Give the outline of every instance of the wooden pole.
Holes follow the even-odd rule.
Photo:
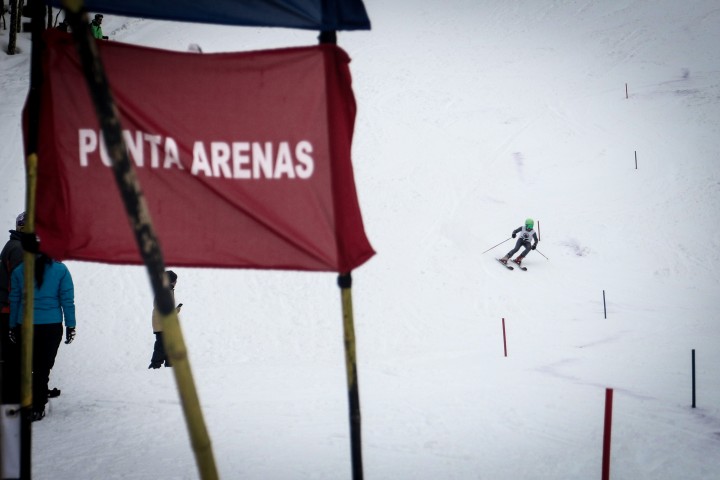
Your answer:
[[[19,10],[19,0],[9,0],[10,14],[10,27],[7,54],[10,55],[14,55],[16,52],[16,46],[19,21],[21,14]]]
[[[32,373],[34,333],[34,291],[35,281],[34,276],[36,255],[30,252],[23,253],[24,274],[24,308],[20,365],[20,473],[23,480],[32,478],[32,434],[33,384]],[[29,6],[31,14],[31,35],[32,41],[30,83],[28,98],[28,129],[26,169],[26,223],[24,229],[25,233],[35,233],[36,206],[36,187],[38,162],[37,151],[37,144],[39,133],[40,100],[40,91],[43,76],[41,63],[44,46],[42,36],[45,29],[45,7],[42,1],[32,0]],[[17,6],[18,26],[22,15],[20,2],[15,2]]]
[[[363,472],[361,430],[361,420],[356,357],[356,348],[352,302],[352,283],[351,272],[338,275],[338,285],[341,290],[341,296],[343,316],[344,338],[347,383],[349,407],[349,413],[351,448],[352,474],[353,480],[363,480]],[[318,39],[320,44],[337,44],[337,35],[335,31],[329,30],[320,32]]]
[[[172,364],[178,390],[199,472],[201,479],[213,480],[218,478],[213,452],[203,417],[175,307],[166,277],[163,257],[145,200],[134,169],[129,159],[116,107],[95,41],[91,35],[88,19],[81,0],[62,0],[77,46],[81,64],[104,138],[107,151],[112,161],[112,168],[139,250],[147,269],[163,325],[164,343]]]
[[[20,470],[22,479],[31,479],[32,451],[32,427],[31,429],[33,400],[32,392],[33,382],[32,376],[33,360],[34,320],[34,286],[35,254],[25,251],[23,255],[24,275],[24,287],[23,297],[24,307],[21,340],[21,374],[20,379],[21,407],[21,457]],[[35,227],[37,160],[36,154],[30,154],[27,160],[26,169],[27,184],[26,199],[26,215],[24,232],[35,233]]]
[[[338,276],[338,284],[341,290],[341,295],[343,315],[344,339],[349,410],[352,468],[352,480],[363,480],[363,474],[361,432],[361,420],[356,355],[356,347],[352,303],[352,282],[351,273]]]

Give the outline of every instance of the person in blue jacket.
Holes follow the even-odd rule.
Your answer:
[[[36,257],[33,319],[34,329],[32,382],[33,380],[33,404],[32,421],[41,420],[45,415],[45,409],[48,399],[48,385],[50,372],[54,364],[58,349],[63,336],[63,319],[66,327],[66,345],[74,341],[76,324],[73,281],[69,270],[64,264],[55,261],[40,252]],[[24,291],[24,263],[19,265],[12,271],[11,278],[10,305],[10,323],[11,335],[17,339],[23,317]]]

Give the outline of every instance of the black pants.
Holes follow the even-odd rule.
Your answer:
[[[163,332],[154,332],[155,338],[154,348],[151,360],[151,363],[157,363],[162,365],[163,361],[167,367],[171,366],[170,362],[165,351],[163,340]]]
[[[63,328],[62,323],[56,323],[54,324],[35,324],[34,329],[33,354],[33,371],[32,375],[33,385],[33,407],[36,409],[42,409],[48,401],[47,395],[50,372],[54,365],[59,346],[61,342],[63,334]]]
[[[20,404],[20,351],[19,344],[12,343],[9,339],[9,313],[0,313],[0,403],[7,404]]]
[[[513,255],[522,247],[526,248],[520,256],[520,257],[524,258],[531,250],[531,242],[527,241],[522,238],[518,238],[515,247],[511,251],[507,253],[506,257],[509,258]]]

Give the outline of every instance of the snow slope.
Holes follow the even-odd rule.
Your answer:
[[[712,232],[720,218],[720,60],[716,49],[720,10],[713,0],[683,2],[521,0],[501,3],[482,0],[387,2],[366,0],[373,31],[340,33],[338,43],[352,56],[353,87],[359,107],[353,154],[356,180],[367,233],[378,254],[353,274],[365,475],[369,479],[583,479],[600,477],[605,388],[614,388],[612,477],[620,479],[720,479],[720,359],[718,309],[720,238]],[[342,479],[351,477],[340,299],[334,275],[286,272],[230,271],[180,268],[176,299],[184,304],[181,321],[220,476],[227,479]],[[171,371],[147,371],[152,346],[150,285],[142,268],[68,262],[76,284],[79,334],[73,345],[61,347],[50,381],[64,393],[52,402],[47,419],[33,425],[34,479],[189,479],[198,477]],[[257,49],[316,43],[316,32],[202,26],[105,16],[104,29],[112,40],[179,50],[197,42],[205,52]],[[30,44],[24,33],[17,56],[0,55],[0,174],[0,218],[8,229],[25,204],[20,113],[28,85]],[[506,271],[492,259],[512,248],[510,240],[485,254],[480,253],[505,239],[529,215],[540,221],[541,245],[526,260],[529,272]],[[691,350],[697,351],[697,409],[691,409]],[[506,321],[508,356],[504,358],[501,319]]]

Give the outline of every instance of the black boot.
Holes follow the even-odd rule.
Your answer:
[[[42,407],[36,408],[34,407],[31,414],[31,420],[32,422],[39,421],[43,419],[45,415],[45,410],[44,406]]]

